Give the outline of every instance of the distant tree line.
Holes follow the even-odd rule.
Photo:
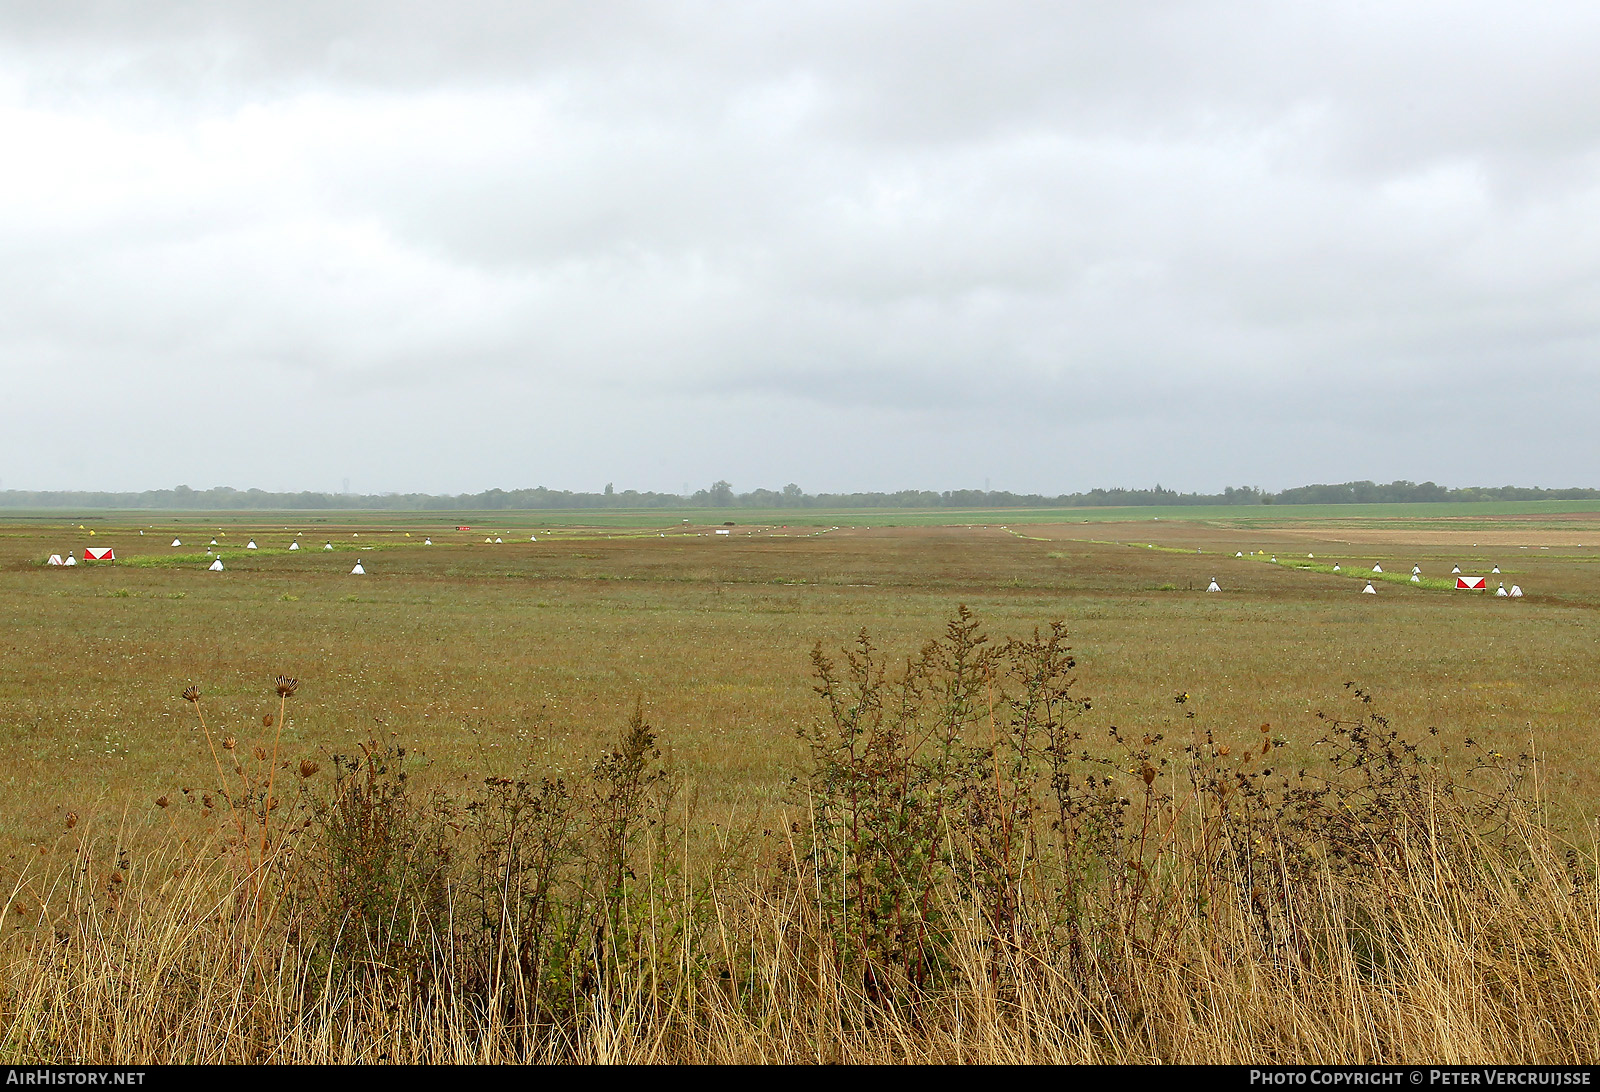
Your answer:
[[[371,495],[313,492],[286,493],[220,487],[197,491],[186,486],[135,493],[7,490],[0,493],[0,507],[31,508],[205,510],[318,510],[415,511],[582,509],[589,508],[1033,508],[1118,506],[1391,503],[1600,499],[1600,489],[1582,488],[1552,489],[1511,486],[1448,488],[1429,482],[1397,481],[1384,485],[1368,481],[1303,486],[1272,493],[1252,486],[1230,487],[1217,494],[1185,493],[1156,486],[1146,489],[1112,488],[1052,496],[984,490],[962,490],[808,494],[793,482],[779,490],[759,489],[737,494],[729,482],[720,481],[689,495],[624,490],[617,493],[609,483],[602,494],[533,488],[450,495],[384,493]]]
[[[1395,481],[1384,486],[1367,480],[1333,485],[1310,485],[1288,489],[1273,495],[1268,503],[1289,504],[1388,503],[1551,500],[1589,500],[1600,498],[1600,490],[1589,488],[1550,489],[1511,486],[1447,488],[1428,482]]]

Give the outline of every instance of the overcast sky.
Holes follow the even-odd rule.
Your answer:
[[[809,491],[981,487],[1050,493],[1157,482],[1182,490],[1361,479],[1600,486],[1600,4],[1577,3],[843,2],[118,2],[0,1],[0,488],[239,488],[455,492],[497,487],[696,489],[725,478],[741,491],[796,482]]]

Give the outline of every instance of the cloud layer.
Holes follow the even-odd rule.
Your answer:
[[[56,3],[0,12],[0,291],[0,486],[23,488],[237,487],[455,491],[528,485],[676,490],[724,477],[744,489],[796,481],[811,490],[980,487],[1049,492],[1154,481],[1185,489],[1398,477],[1467,483],[1596,484],[1600,329],[1600,97],[1592,93],[1600,14],[1592,5],[974,4],[145,4]]]

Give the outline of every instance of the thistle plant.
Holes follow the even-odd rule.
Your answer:
[[[237,738],[230,734],[218,741],[206,719],[199,687],[191,684],[181,695],[194,709],[217,775],[217,790],[198,794],[201,812],[209,817],[215,810],[218,797],[226,806],[235,835],[223,843],[239,881],[249,878],[255,888],[251,904],[259,914],[266,887],[268,865],[278,858],[296,827],[293,818],[273,819],[281,804],[276,794],[281,742],[288,701],[299,689],[298,679],[280,674],[274,681],[280,709],[263,717],[263,727],[274,732],[270,748],[263,742],[248,749],[255,761],[247,767]],[[302,780],[312,777],[320,767],[313,761],[303,760],[297,769]],[[170,794],[163,794],[156,803],[172,817]],[[182,799],[193,800],[196,794],[185,787]],[[225,769],[220,755],[229,755],[231,770]]]

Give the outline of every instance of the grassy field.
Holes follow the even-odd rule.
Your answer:
[[[374,515],[23,514],[0,523],[0,1061],[818,1061],[1587,1060],[1600,1046],[1600,907],[1592,833],[1600,792],[1590,741],[1600,584],[1600,511],[1531,505],[1384,510],[1317,509],[1015,513],[682,513]],[[937,636],[963,604],[996,642],[1063,625],[1077,660],[1072,694],[1092,702],[1055,744],[1002,769],[1000,747],[1024,705],[997,705],[989,681],[965,683],[954,766],[890,717],[855,744],[851,701],[829,713],[809,657],[866,632],[899,663]],[[1451,788],[1495,782],[1523,754],[1538,755],[1537,778],[1510,802]],[[117,560],[52,568],[46,557],[110,545]],[[614,749],[636,706],[655,729],[661,767],[641,730]],[[1491,579],[1489,594],[1453,591],[1450,567]],[[1406,739],[1447,758],[1420,780]],[[312,797],[265,787],[271,769]],[[411,781],[394,781],[402,745]]]
[[[1223,734],[1267,722],[1296,740],[1314,737],[1317,711],[1342,712],[1347,680],[1369,689],[1396,722],[1523,751],[1535,742],[1571,819],[1600,803],[1589,740],[1599,653],[1593,629],[1600,602],[1600,512],[1368,517],[1283,510],[1264,523],[1257,508],[1206,519],[1023,523],[1014,513],[985,524],[869,526],[861,513],[833,512],[818,525],[738,523],[722,536],[709,521],[625,528],[576,526],[577,515],[370,516],[12,519],[0,523],[0,787],[0,842],[11,848],[54,835],[63,812],[140,800],[201,774],[207,759],[180,691],[196,683],[241,735],[266,712],[269,679],[282,672],[304,680],[286,744],[311,755],[378,728],[427,752],[437,779],[528,758],[555,772],[586,764],[640,700],[676,763],[727,808],[769,809],[780,799],[799,754],[795,731],[818,714],[807,657],[816,643],[836,649],[865,627],[883,646],[909,655],[963,602],[1000,638],[1065,620],[1097,722],[1143,732],[1172,726],[1174,694],[1188,692],[1205,723]],[[1434,583],[1455,566],[1525,590],[1519,601],[1405,585],[1413,563]],[[45,568],[46,556],[112,545],[118,561]],[[1376,597],[1359,594],[1375,563],[1387,570]],[[210,540],[226,571],[207,571]],[[1339,575],[1294,568],[1341,563]],[[1202,593],[1214,576],[1223,594]]]
[[[1397,520],[1544,518],[1569,515],[1581,518],[1596,511],[1596,501],[1534,501],[1289,505],[1191,505],[1017,508],[718,508],[582,509],[539,511],[443,511],[424,515],[435,524],[499,527],[587,527],[656,529],[685,522],[695,525],[721,525],[727,522],[764,526],[819,527],[837,525],[861,527],[1106,522],[1179,520],[1268,525],[1312,519]],[[211,526],[218,518],[212,514],[145,510],[102,510],[72,514],[59,509],[17,509],[0,509],[0,518],[8,522],[60,523],[69,517],[95,527],[100,522],[139,527],[155,526]],[[390,527],[420,514],[395,512],[310,511],[282,516],[297,520],[296,527],[355,522]]]

